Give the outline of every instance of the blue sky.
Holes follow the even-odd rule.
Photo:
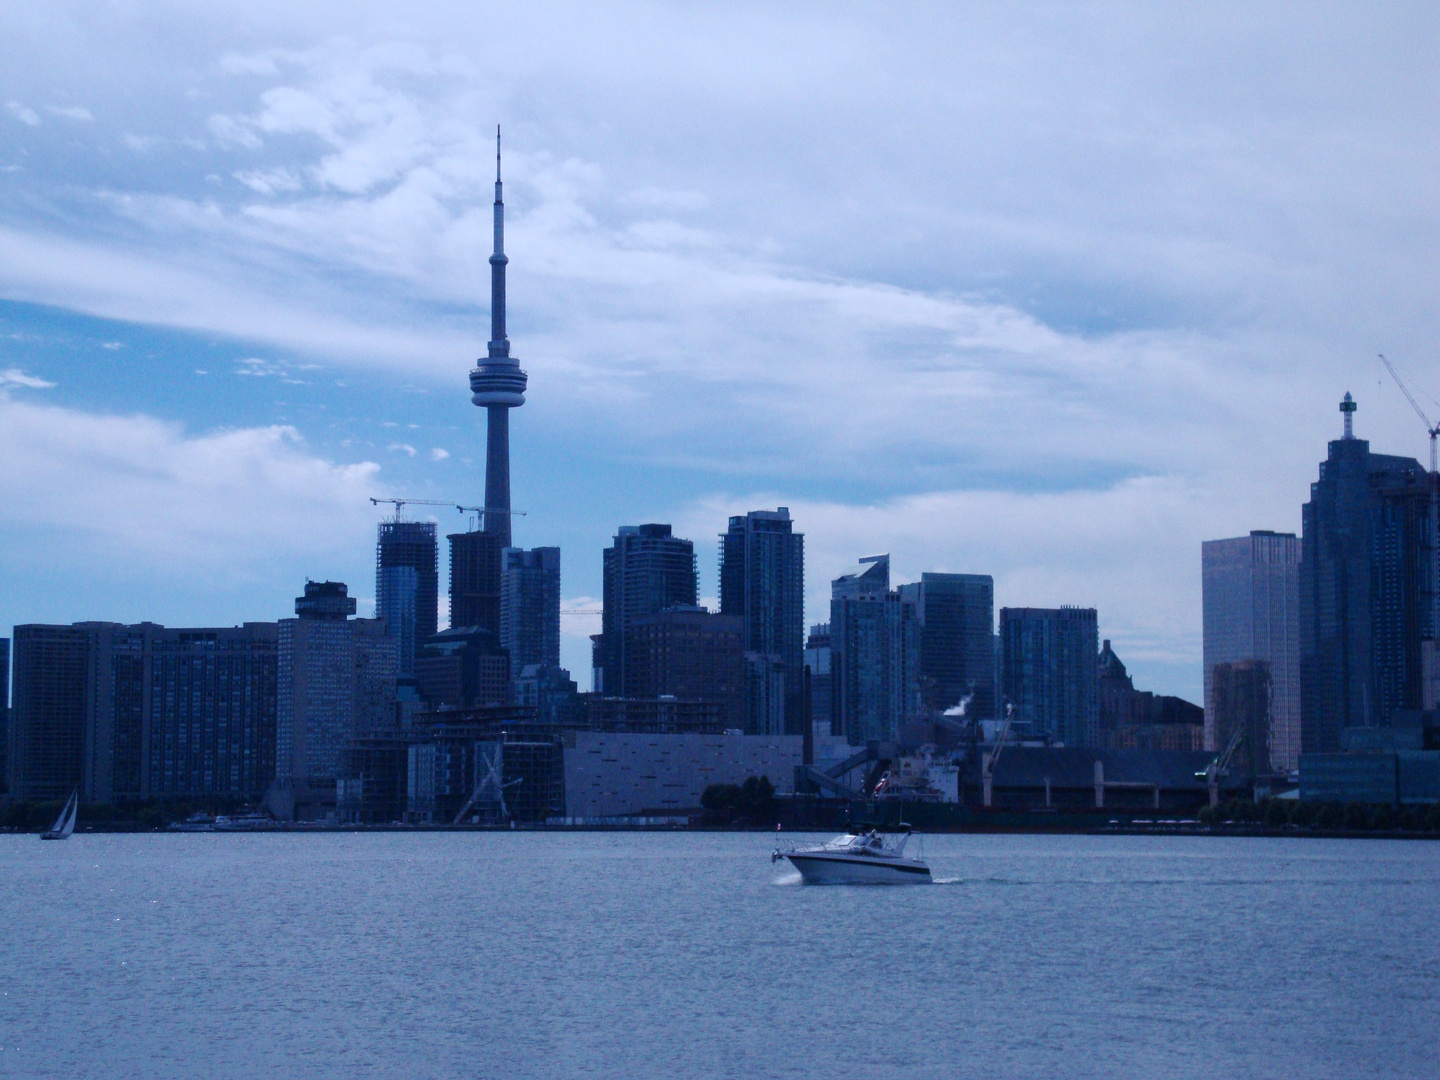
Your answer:
[[[505,124],[511,342],[531,378],[529,400],[511,421],[518,542],[561,545],[566,605],[594,606],[602,550],[617,524],[661,520],[698,542],[702,594],[715,595],[715,539],[729,513],[788,504],[806,538],[809,618],[824,619],[829,580],[859,556],[889,550],[899,581],[929,569],[993,573],[999,605],[1091,605],[1142,687],[1199,698],[1199,542],[1260,528],[1294,530],[1345,389],[1361,402],[1356,427],[1381,450],[1424,457],[1426,435],[1374,358],[1382,350],[1427,393],[1440,395],[1436,308],[1440,16],[1433,5],[966,5],[708,5],[432,5],[398,14],[390,4],[9,3],[0,18],[0,340],[0,624],[102,618],[205,624],[282,617],[306,576],[346,579],[363,602],[373,595],[373,496],[480,500],[483,417],[469,404],[465,373],[488,337],[487,253],[493,124]],[[587,619],[566,620],[565,661],[585,684]]]

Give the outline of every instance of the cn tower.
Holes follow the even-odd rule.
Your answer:
[[[478,360],[469,377],[473,404],[487,409],[487,436],[484,531],[497,538],[499,548],[511,547],[511,515],[509,449],[509,410],[524,404],[527,376],[510,355],[510,344],[506,334],[506,267],[508,260],[504,252],[504,211],[500,165],[500,129],[497,124],[497,172],[494,207],[494,248],[489,260],[491,267],[491,334],[485,358]]]

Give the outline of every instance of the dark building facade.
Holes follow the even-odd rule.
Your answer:
[[[397,642],[399,675],[411,676],[418,643],[435,634],[438,628],[438,557],[437,526],[432,522],[409,522],[397,520],[379,523],[376,568],[376,617],[384,621],[388,634]]]
[[[1136,690],[1124,664],[1115,653],[1108,639],[1103,642],[1098,659],[1098,693],[1099,745],[1111,749],[1137,749],[1187,751],[1199,751],[1205,749],[1205,713],[1203,708],[1177,697]]]
[[[1097,747],[1100,743],[1099,720],[1098,625],[1096,609],[1064,607],[1058,609],[1001,608],[1000,635],[1002,658],[1002,695],[1016,709],[1015,720],[1018,731],[1060,742],[1069,747]]]
[[[995,715],[994,626],[994,582],[990,575],[923,573],[919,582],[899,586],[902,596],[915,603],[920,627],[920,669],[922,708],[940,712],[966,701],[966,715],[986,719]]]
[[[10,726],[8,763],[10,793],[19,800],[40,801],[65,799],[82,784],[85,740],[90,696],[90,675],[93,633],[84,623],[71,626],[21,625],[14,627],[13,713]]]
[[[0,637],[0,794],[8,793],[8,743],[10,684],[10,639]]]
[[[516,675],[525,668],[534,665],[555,668],[560,666],[560,606],[561,594],[560,549],[556,547],[540,547],[530,550],[509,547],[502,552],[500,642],[509,654],[512,670]]]
[[[1436,537],[1431,486],[1436,481],[1413,459],[1371,453],[1368,441],[1353,437],[1354,403],[1348,394],[1341,407],[1345,415],[1345,437],[1329,443],[1329,455],[1304,507],[1300,576],[1301,667],[1301,749],[1306,753],[1335,752],[1344,727],[1389,727],[1397,710],[1422,708],[1422,641],[1434,641],[1434,548]]]
[[[903,727],[920,714],[920,635],[915,603],[889,587],[889,556],[863,558],[857,570],[832,581],[830,625],[831,696],[834,727],[856,746],[875,740],[894,740]]]
[[[810,713],[812,720],[812,736],[822,737],[842,734],[835,724],[832,689],[832,660],[830,624],[824,623],[811,626],[804,654],[804,661],[808,676],[810,692]]]
[[[804,534],[796,533],[787,507],[779,507],[774,511],[756,511],[730,517],[727,532],[721,535],[719,578],[721,615],[742,617],[745,651],[749,655],[750,680],[764,684],[751,687],[747,696],[750,702],[745,730],[751,734],[803,734],[805,707],[803,699],[804,637]]]
[[[16,628],[26,647],[17,651],[18,722],[17,797],[28,799],[62,798],[77,787],[85,801],[103,803],[219,797],[258,800],[274,777],[276,734],[277,624],[251,623],[229,628],[169,628],[156,624],[83,623],[68,627],[36,626]]]
[[[1251,778],[1267,775],[1272,771],[1271,745],[1270,741],[1273,688],[1270,665],[1264,660],[1244,660],[1212,665],[1212,682],[1215,736],[1219,749],[1228,746],[1237,729],[1244,731],[1237,755],[1232,761],[1232,771],[1238,766]]]
[[[424,643],[416,662],[416,676],[421,694],[432,706],[465,709],[503,706],[509,703],[511,666],[508,655],[492,632],[474,627],[456,627],[433,636]]]
[[[447,535],[450,546],[450,624],[452,628],[476,627],[490,631],[498,637],[501,629],[502,549],[500,537],[484,531],[471,531]]]
[[[746,671],[743,644],[743,620],[737,616],[711,613],[700,607],[674,608],[635,619],[632,628],[638,697],[674,697],[679,699],[708,701],[719,705],[722,722],[725,728],[744,729],[746,709],[745,686]]]
[[[603,608],[601,640],[597,644],[596,691],[606,696],[641,697],[643,674],[635,661],[632,627],[637,619],[677,606],[695,607],[698,597],[698,583],[693,542],[673,536],[670,525],[656,523],[620,527],[610,548],[605,549],[603,557]]]

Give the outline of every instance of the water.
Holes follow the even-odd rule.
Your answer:
[[[926,851],[940,884],[904,889],[793,886],[767,856],[774,837],[758,834],[520,834],[78,835],[63,844],[0,836],[0,1075],[31,1078],[608,1077],[1248,1077],[1440,1077],[1435,1041],[1440,990],[1440,843],[1241,838],[928,836]]]

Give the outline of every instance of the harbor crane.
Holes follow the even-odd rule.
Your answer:
[[[997,735],[994,747],[983,754],[981,768],[982,790],[982,805],[987,808],[992,806],[993,784],[994,769],[1007,743],[1015,710],[1014,703],[1008,702],[1003,723]]]
[[[1209,794],[1209,806],[1216,807],[1219,801],[1219,777],[1228,772],[1230,763],[1239,746],[1244,741],[1245,729],[1243,725],[1237,725],[1225,749],[1214,758],[1205,769],[1194,774],[1197,780],[1206,780]]]
[[[1433,476],[1437,471],[1437,436],[1440,436],[1440,426],[1432,424],[1428,417],[1404,383],[1391,363],[1383,354],[1377,354],[1406,399],[1425,425],[1430,439],[1430,471]]]

